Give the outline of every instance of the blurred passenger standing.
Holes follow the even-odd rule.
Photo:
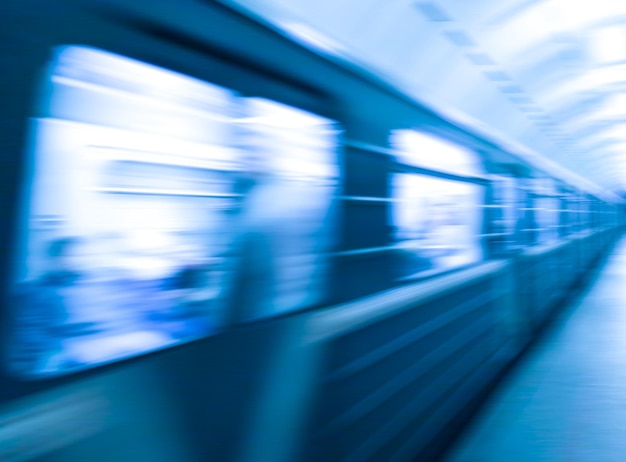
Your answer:
[[[15,314],[18,342],[21,346],[21,369],[32,369],[25,372],[38,373],[55,372],[81,363],[81,349],[88,347],[84,339],[97,334],[110,334],[121,329],[136,328],[129,322],[132,315],[128,305],[130,299],[127,295],[126,285],[110,272],[97,248],[98,244],[84,238],[64,237],[53,240],[48,246],[46,271],[34,281],[19,285],[16,292]]]
[[[228,312],[231,322],[235,323],[259,318],[272,314],[276,293],[276,281],[275,254],[279,245],[277,233],[280,224],[275,218],[273,211],[281,201],[281,190],[279,180],[273,173],[271,167],[271,153],[268,148],[271,141],[260,130],[248,132],[242,140],[242,168],[235,182],[235,191],[243,196],[233,222],[233,241],[231,245],[232,261],[231,276],[228,283]]]
[[[21,346],[14,361],[18,363],[17,367],[27,373],[33,373],[42,372],[49,367],[50,359],[60,354],[63,349],[63,330],[67,323],[70,316],[63,294],[79,280],[80,274],[73,268],[71,255],[73,246],[77,245],[79,238],[66,237],[53,240],[48,246],[46,254],[46,270],[37,280],[18,285],[14,299],[16,344]]]

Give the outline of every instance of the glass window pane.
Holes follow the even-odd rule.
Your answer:
[[[432,135],[412,130],[395,130],[391,136],[391,143],[393,148],[398,151],[398,161],[405,164],[439,171],[469,176],[481,174],[483,170],[481,166],[480,159],[475,153],[458,145]]]
[[[535,237],[537,243],[547,243],[559,238],[559,201],[555,184],[553,180],[549,178],[534,178],[529,181],[532,188],[533,198],[534,220]]]
[[[489,233],[493,234],[489,240],[494,248],[492,249],[496,255],[506,251],[517,245],[517,233],[522,225],[521,221],[523,216],[523,198],[515,177],[503,175],[491,176],[492,184],[492,206],[489,210],[491,219]]]
[[[331,205],[338,177],[335,156],[337,132],[332,122],[303,111],[268,101],[239,99],[231,91],[172,72],[92,48],[72,46],[60,49],[49,69],[43,113],[32,121],[33,140],[30,181],[13,278],[13,320],[10,367],[23,377],[38,378],[57,375],[166,347],[219,332],[228,322],[254,319],[304,307],[321,299],[332,223]]]
[[[334,216],[331,206],[338,182],[338,171],[336,159],[337,129],[329,120],[276,102],[258,98],[249,98],[244,101],[244,116],[240,121],[239,144],[242,150],[239,190],[243,195],[238,215],[237,238],[238,258],[235,265],[238,282],[236,294],[237,302],[232,303],[237,321],[248,320],[279,314],[319,302],[324,293],[327,270],[327,255],[334,235]]]
[[[395,259],[399,279],[404,279],[463,266],[483,260],[483,252],[479,237],[482,225],[482,212],[478,206],[482,203],[484,192],[482,187],[474,184],[448,180],[421,175],[398,173],[393,176],[393,203],[391,220]]]
[[[47,377],[173,345],[217,332],[223,324],[229,222],[237,200],[231,179],[237,170],[237,151],[233,148],[231,122],[235,100],[230,91],[179,74],[91,48],[72,46],[61,48],[49,68],[43,111],[32,122],[33,133],[31,186],[26,207],[26,224],[14,273],[14,314],[12,368],[25,377]]]

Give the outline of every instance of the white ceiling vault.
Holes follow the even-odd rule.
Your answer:
[[[626,0],[220,0],[265,20],[289,35],[322,53],[352,62],[400,87],[407,94],[452,110],[510,141],[549,158],[606,190],[626,191]]]

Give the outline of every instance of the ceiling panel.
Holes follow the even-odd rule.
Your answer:
[[[314,2],[302,0],[220,0],[224,3],[242,6],[280,26],[307,25],[310,34],[302,40],[322,43],[328,53],[336,53],[397,84],[412,96],[428,95],[431,100],[476,121],[477,126],[489,126],[509,139],[560,163],[583,177],[590,177],[602,187],[615,187],[617,179],[625,181],[623,157],[626,113],[626,2],[611,0],[578,1],[564,0],[354,0],[321,0]],[[598,156],[598,149],[607,150],[607,155]],[[307,36],[302,30],[294,33]]]

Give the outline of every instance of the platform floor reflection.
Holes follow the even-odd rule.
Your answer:
[[[552,462],[623,461],[626,451],[626,303],[626,238],[621,239],[591,288],[556,321],[556,325],[519,365],[486,406],[446,461],[451,462],[509,462],[548,461]]]

